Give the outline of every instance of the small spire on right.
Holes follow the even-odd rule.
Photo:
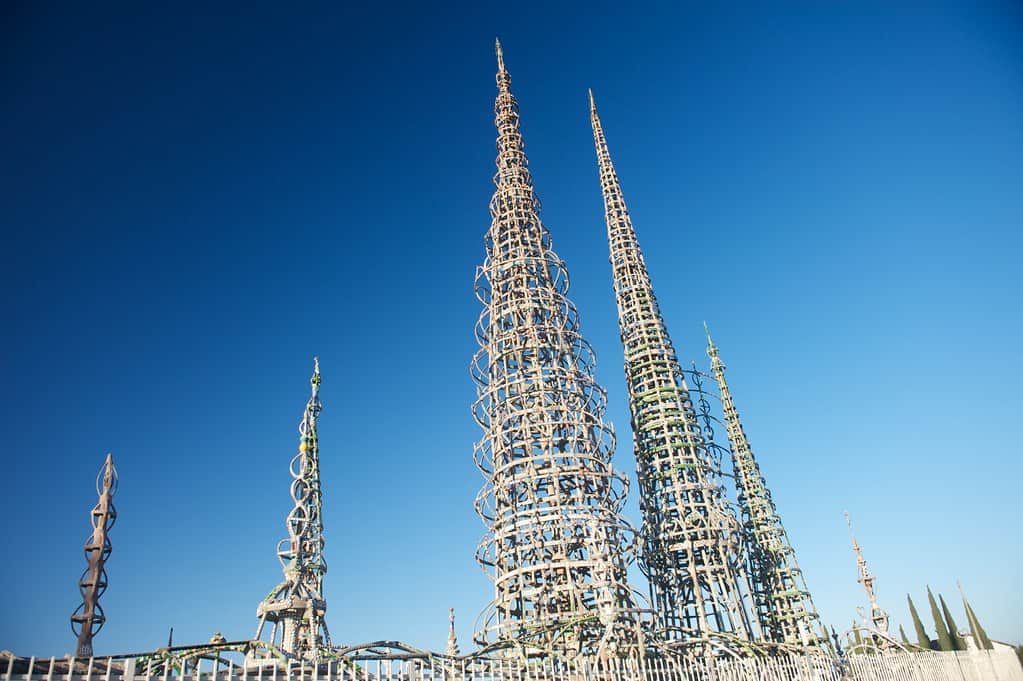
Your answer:
[[[588,87],[588,94],[591,112],[596,112],[596,108],[595,101],[592,89]]]
[[[844,511],[844,515],[851,534],[853,550],[856,556],[859,575],[858,582],[864,587],[870,602],[870,615],[871,621],[876,629],[883,634],[888,634],[889,616],[878,603],[873,584],[875,578],[870,572],[854,532],[848,511]]]

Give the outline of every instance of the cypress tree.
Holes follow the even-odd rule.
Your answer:
[[[937,603],[928,585],[927,589],[929,604],[930,604],[932,617],[937,635],[938,649],[942,651],[953,651],[955,648],[944,620],[939,610]]]
[[[984,629],[977,618],[969,602],[963,593],[962,595],[964,607],[974,642],[978,648],[990,650],[993,646]]]
[[[931,650],[931,642],[929,637],[915,607],[911,598],[907,593],[907,599],[917,639],[917,645],[923,650]]]
[[[909,648],[910,644],[902,625],[900,623],[899,627],[899,631],[902,643]]]
[[[939,599],[944,617],[948,627],[951,640],[955,650],[966,650],[965,640],[960,636],[957,625],[948,607],[941,594],[939,594]]]

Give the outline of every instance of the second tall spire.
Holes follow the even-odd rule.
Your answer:
[[[643,519],[643,567],[648,578],[658,638],[683,644],[701,640],[730,648],[743,648],[756,637],[756,624],[749,619],[742,599],[749,589],[740,555],[740,528],[724,497],[716,463],[707,453],[683,373],[663,319],[611,157],[592,93],[590,93],[590,112],[604,204],[621,340],[623,347]]]

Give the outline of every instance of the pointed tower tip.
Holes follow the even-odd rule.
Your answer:
[[[318,356],[314,356],[314,367],[310,382],[314,396],[318,394],[319,387],[322,382],[320,374],[320,370]]]
[[[588,95],[590,106],[591,112],[596,112],[596,108],[595,101],[592,89],[588,87]]]
[[[503,52],[502,46],[499,38],[495,38],[495,50],[497,58],[498,70],[502,72],[505,71],[504,57]]]

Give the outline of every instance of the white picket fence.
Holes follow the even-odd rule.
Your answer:
[[[568,664],[550,661],[525,663],[512,659],[477,661],[462,659],[381,659],[334,661],[316,667],[236,664],[227,660],[199,660],[185,671],[155,664],[151,658],[95,658],[72,660],[65,658],[28,659],[9,664],[0,659],[0,678],[4,681],[576,681],[1023,681],[1023,670],[1013,650],[866,654],[838,658],[803,656],[737,660],[715,659],[696,661],[661,659],[623,660],[584,664]]]

